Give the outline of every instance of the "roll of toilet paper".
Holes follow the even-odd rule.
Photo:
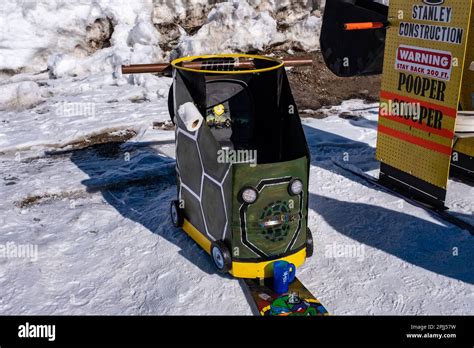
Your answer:
[[[188,102],[181,105],[178,109],[178,114],[181,120],[184,124],[186,128],[189,132],[193,132],[197,130],[202,126],[203,118],[199,111],[193,103]]]

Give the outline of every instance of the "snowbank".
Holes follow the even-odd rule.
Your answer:
[[[69,1],[65,0],[47,1],[26,1],[19,3],[15,0],[5,0],[4,9],[1,15],[4,29],[0,34],[0,70],[36,72],[50,68],[54,77],[80,74],[99,71],[110,71],[114,68],[113,63],[125,60],[155,61],[161,58],[161,51],[158,45],[159,33],[155,30],[151,21],[152,1],[95,1]]]
[[[304,51],[314,51],[319,49],[319,34],[321,30],[322,22],[321,17],[317,16],[308,16],[303,20],[290,27],[287,33],[286,37],[286,41],[292,43],[297,48]]]
[[[36,82],[30,81],[24,81],[22,82],[18,82],[2,85],[0,85],[0,110],[5,110],[10,108],[19,109],[27,109],[37,105],[45,100],[41,95],[40,88]]]
[[[284,37],[277,30],[277,22],[270,15],[267,11],[259,13],[246,2],[234,2],[232,3],[222,3],[217,5],[209,14],[206,24],[193,36],[187,36],[182,39],[178,46],[180,55],[187,55],[237,51],[262,50],[271,43],[275,41],[283,41]]]
[[[44,0],[30,1],[5,0],[3,4],[4,11],[0,15],[3,29],[0,35],[0,71],[8,76],[20,72],[40,72],[48,69],[52,77],[76,76],[99,72],[114,72],[121,63],[147,63],[166,60],[171,56],[236,51],[244,52],[261,51],[274,46],[285,44],[285,48],[298,48],[308,51],[313,51],[319,48],[318,36],[321,19],[313,14],[320,2],[313,0],[256,0],[223,2],[196,0],[151,0],[131,1],[100,0],[78,1],[62,0],[48,1]]]

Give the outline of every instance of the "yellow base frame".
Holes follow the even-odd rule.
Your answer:
[[[454,152],[459,152],[465,155],[472,157],[474,157],[474,137],[470,138],[466,138],[458,139],[454,147]]]
[[[252,279],[259,278],[268,278],[273,276],[273,263],[282,260],[294,264],[296,268],[297,268],[303,264],[306,258],[306,248],[305,248],[291,255],[286,256],[279,259],[269,261],[253,262],[232,262],[232,269],[228,272],[236,278],[248,278]],[[187,220],[185,218],[182,229],[199,245],[210,255],[211,250],[211,242],[197,229]]]
[[[210,254],[211,250],[211,242],[197,229],[187,220],[185,218],[184,221],[182,228],[189,236],[209,254]]]
[[[293,264],[297,268],[303,264],[306,258],[306,248],[305,248],[291,255],[278,259],[270,261],[265,261],[253,263],[254,262],[232,262],[232,268],[230,272],[234,277],[239,278],[248,278],[252,279],[259,278],[268,278],[273,276],[273,263],[277,261],[283,260]]]

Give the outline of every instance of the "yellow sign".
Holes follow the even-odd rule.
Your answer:
[[[224,105],[220,104],[216,106],[213,109],[215,115],[218,116],[218,117],[223,115],[225,111],[225,109]]]
[[[474,157],[474,138],[472,137],[470,138],[465,138],[457,139],[457,140],[454,147],[454,151],[461,153],[470,157]]]
[[[468,40],[466,60],[464,71],[464,75],[463,80],[461,98],[461,106],[463,110],[474,111],[474,2],[471,16],[470,30]]]
[[[454,135],[455,123],[459,102],[462,77],[468,39],[472,5],[472,0],[447,0],[434,2],[426,0],[391,0],[389,10],[390,27],[387,31],[378,133],[377,159],[386,164],[443,189],[447,187]]]

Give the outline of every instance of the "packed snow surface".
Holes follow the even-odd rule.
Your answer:
[[[21,1],[2,1],[0,47],[0,192],[0,314],[253,314],[240,281],[217,274],[208,255],[180,230],[172,227],[168,214],[169,202],[175,198],[174,167],[174,133],[170,128],[166,101],[171,79],[149,75],[121,76],[119,64],[154,62],[175,54],[256,50],[280,43],[310,51],[317,48],[317,31],[320,25],[319,13],[306,0],[280,14],[288,1],[237,1],[213,4],[203,1]],[[298,271],[298,276],[332,314],[472,314],[474,310],[474,238],[468,233],[341,168],[347,167],[377,177],[379,164],[375,161],[377,105],[351,100],[323,111],[328,118],[303,120],[312,160],[310,170],[309,225],[314,235],[315,253]],[[447,202],[453,214],[473,224],[474,188],[451,180]],[[197,22],[195,32],[186,32],[183,26],[188,17]],[[277,25],[285,20],[287,29],[280,32]],[[174,42],[171,49],[161,46],[164,42]],[[176,37],[169,38],[172,26]]]
[[[166,98],[158,97],[152,101],[131,102],[128,98],[145,92],[141,87],[126,85],[109,87],[95,94],[78,91],[74,82],[63,81],[58,97],[70,103],[80,100],[98,102],[94,118],[55,115],[55,98],[32,109],[11,113],[2,111],[1,180],[0,246],[36,246],[37,253],[21,258],[10,255],[0,258],[0,312],[8,314],[253,314],[239,280],[217,274],[209,257],[183,232],[172,227],[168,214],[169,203],[175,196],[173,131],[153,129],[153,123],[167,121]],[[377,175],[377,163],[374,159],[376,135],[377,105],[354,100],[324,111],[330,116],[323,120],[303,119],[304,127],[312,156],[310,185],[309,226],[314,233],[315,253],[298,271],[298,276],[333,314],[469,314],[474,310],[473,240],[470,234],[339,168],[335,163],[351,166],[372,175]],[[456,214],[472,222],[473,188],[458,182],[451,182],[449,203]],[[113,143],[91,148],[75,148],[66,141],[100,132],[110,135],[135,131],[126,143]]]

